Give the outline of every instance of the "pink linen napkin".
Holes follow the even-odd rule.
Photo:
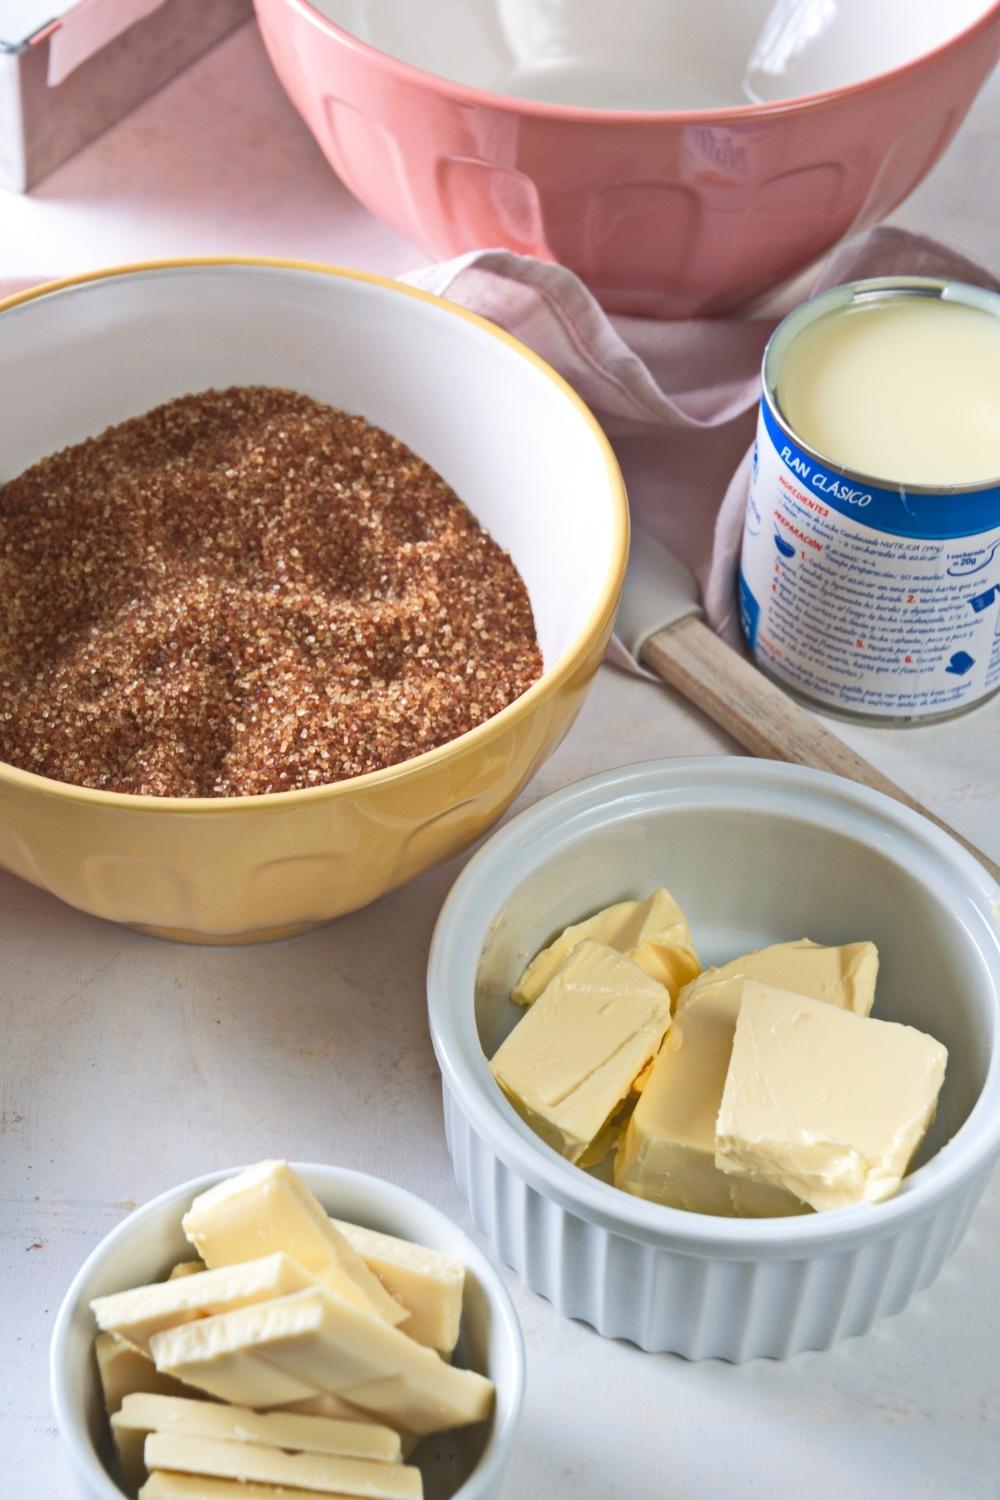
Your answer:
[[[760,358],[776,319],[665,321],[607,317],[580,280],[564,268],[498,249],[472,253],[406,276],[405,280],[485,315],[531,346],[561,372],[594,411],[615,447],[626,480],[633,517],[691,567],[701,585],[708,622],[732,644],[739,644],[735,584],[760,384]],[[974,263],[932,240],[890,228],[877,228],[834,251],[803,295],[864,276],[895,274],[949,276],[1000,290],[1000,280]],[[618,642],[610,655],[621,665],[636,665]]]

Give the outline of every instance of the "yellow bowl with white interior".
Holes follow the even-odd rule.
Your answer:
[[[43,286],[0,303],[1,484],[47,455],[184,393],[236,385],[285,386],[355,413],[390,431],[438,470],[516,564],[528,588],[544,663],[542,677],[503,711],[453,741],[387,769],[309,790],[233,798],[161,798],[85,789],[0,764],[0,865],[84,911],[160,935],[199,942],[240,942],[287,936],[356,909],[464,848],[496,820],[573,723],[610,635],[626,563],[629,521],[622,479],[606,439],[588,409],[544,361],[496,326],[442,300],[366,273],[290,262],[224,259],[164,262],[115,269]]]

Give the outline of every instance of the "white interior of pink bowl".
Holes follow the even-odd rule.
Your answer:
[[[395,58],[456,82],[502,94],[570,107],[618,110],[708,110],[799,96],[844,87],[895,69],[943,45],[992,8],[993,0],[805,0],[603,0],[434,0],[434,4],[388,3],[384,0],[311,0],[316,9],[350,33]]]
[[[426,1500],[482,1500],[495,1494],[519,1417],[524,1381],[524,1349],[514,1310],[495,1272],[481,1252],[438,1210],[395,1185],[364,1174],[325,1165],[305,1164],[296,1168],[330,1214],[429,1246],[462,1261],[467,1268],[461,1335],[455,1364],[489,1375],[498,1390],[494,1417],[487,1423],[425,1440],[412,1460],[424,1473]],[[109,1435],[100,1394],[94,1350],[95,1324],[89,1305],[92,1298],[161,1279],[175,1262],[191,1256],[179,1222],[195,1196],[232,1173],[217,1172],[171,1189],[130,1215],[94,1250],[79,1271],[60,1308],[52,1340],[50,1367],[53,1402],[79,1495],[89,1500],[121,1500],[123,1493],[113,1479]]]

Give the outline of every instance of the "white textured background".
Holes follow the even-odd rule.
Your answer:
[[[469,1228],[464,1205],[453,1188],[441,1128],[437,1075],[424,1020],[423,971],[430,930],[458,863],[321,932],[260,950],[175,948],[87,918],[7,876],[0,876],[0,1488],[4,1500],[67,1500],[71,1492],[48,1402],[45,1361],[53,1314],[83,1256],[136,1203],[198,1172],[275,1155],[336,1162],[377,1173],[415,1189]],[[529,1394],[507,1494],[516,1500],[993,1500],[1000,1495],[1000,1290],[996,1270],[1000,1228],[1000,1182],[994,1182],[964,1244],[936,1285],[868,1338],[786,1364],[692,1365],[604,1341],[512,1284],[529,1351]],[[249,26],[22,199],[0,194],[0,278],[53,275],[146,256],[247,251],[331,260],[396,274],[419,263],[418,254],[371,219],[338,184],[275,82]],[[856,747],[1000,860],[1000,701],[945,727],[911,730],[839,729]],[[522,799],[525,803],[579,776],[636,759],[731,750],[723,737],[672,694],[604,668],[578,726]],[[895,221],[940,236],[998,269],[1000,76],[983,96],[946,159]]]

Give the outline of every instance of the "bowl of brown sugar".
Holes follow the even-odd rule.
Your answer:
[[[626,561],[628,521],[622,481],[603,434],[580,400],[541,359],[491,324],[443,301],[361,273],[271,261],[174,262],[92,275],[0,302],[3,457],[0,473],[0,865],[86,911],[165,936],[204,942],[254,941],[289,935],[357,908],[463,848],[495,821],[574,720],[610,633]]]

